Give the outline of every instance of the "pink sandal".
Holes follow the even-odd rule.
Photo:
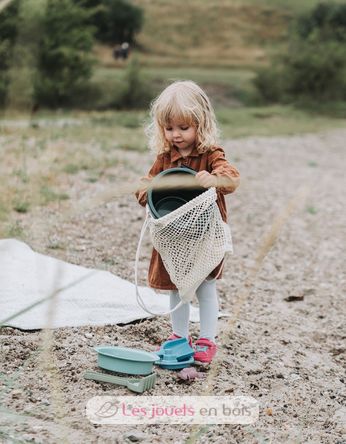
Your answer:
[[[195,349],[194,360],[203,363],[210,363],[214,357],[217,351],[217,345],[212,341],[206,338],[200,338],[196,341],[195,345]]]

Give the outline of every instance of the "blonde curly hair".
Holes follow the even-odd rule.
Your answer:
[[[171,121],[176,120],[182,121],[187,125],[196,127],[196,147],[199,153],[205,152],[213,146],[217,145],[220,132],[217,124],[214,110],[207,95],[195,82],[187,80],[174,82],[164,89],[160,95],[152,102],[150,112],[150,120],[145,129],[148,139],[150,150],[158,154],[171,151],[172,146],[166,139],[164,135],[164,127],[169,125]]]

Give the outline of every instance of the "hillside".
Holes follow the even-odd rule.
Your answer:
[[[211,1],[201,0],[176,0],[172,1],[154,0],[133,0],[133,2],[145,10],[145,23],[142,31],[138,36],[138,42],[142,52],[140,56],[142,63],[153,66],[190,66],[211,67],[209,66],[252,68],[266,62],[269,52],[285,42],[285,38],[290,23],[296,15],[316,5],[319,0],[215,0]]]
[[[283,41],[285,36],[288,24],[293,14],[283,8],[270,6],[258,2],[254,4],[242,1],[219,0],[210,2],[199,0],[164,2],[160,0],[137,0],[133,1],[145,10],[145,23],[142,31],[138,36],[138,43],[143,52],[140,59],[145,64],[165,66],[187,65],[192,66],[247,67],[260,64],[265,61],[268,47]]]

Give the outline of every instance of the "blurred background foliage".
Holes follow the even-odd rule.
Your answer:
[[[321,111],[343,116],[346,112],[346,52],[345,47],[346,25],[346,2],[321,2],[310,0],[292,1],[276,0],[248,0],[207,2],[199,0],[165,2],[158,0],[39,0],[41,8],[35,14],[27,12],[31,0],[8,0],[0,12],[0,103],[3,108],[21,108],[33,111],[38,108],[69,108],[86,110],[129,109],[146,109],[152,98],[169,82],[176,79],[190,78],[201,84],[214,99],[216,106],[234,108],[279,104],[300,106],[316,111],[316,103]],[[128,59],[116,60],[113,56],[114,47],[124,42],[129,42],[130,50]],[[35,55],[28,60],[27,54]]]
[[[288,46],[285,51],[272,57],[270,65],[261,69],[255,79],[255,83],[262,99],[268,102],[290,102],[294,101],[303,102],[311,101],[315,102],[324,101],[346,101],[346,4],[320,3],[313,10],[298,17],[291,26],[288,38]]]
[[[99,41],[108,44],[127,42],[132,45],[135,41],[135,35],[141,30],[144,18],[143,9],[134,5],[126,0],[74,0],[74,3],[89,11],[89,16],[87,22],[95,27],[95,38]]]

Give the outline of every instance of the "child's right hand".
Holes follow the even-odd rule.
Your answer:
[[[201,170],[203,171],[198,172],[195,177],[199,185],[203,186],[205,188],[216,187],[217,185],[217,180],[216,176],[211,174],[205,170]]]

